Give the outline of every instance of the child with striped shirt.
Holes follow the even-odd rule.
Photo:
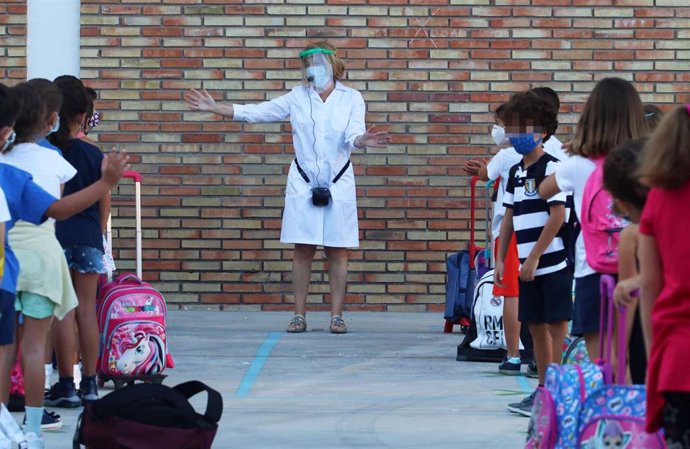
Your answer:
[[[521,322],[527,323],[533,339],[540,386],[544,385],[547,364],[560,362],[560,354],[568,324],[572,317],[572,272],[568,267],[566,246],[564,240],[567,213],[566,206],[567,195],[562,192],[547,200],[541,199],[538,192],[539,184],[549,175],[553,173],[559,163],[558,159],[544,152],[543,142],[557,117],[557,111],[553,104],[531,91],[513,95],[505,107],[504,114],[507,135],[513,148],[522,156],[522,161],[511,168],[503,200],[506,210],[499,235],[510,235],[515,232],[518,249],[518,257],[521,265],[519,277],[519,304],[518,317]],[[495,271],[495,283],[499,286],[503,285],[504,263],[510,241],[500,240]],[[510,411],[530,417],[534,393],[521,402],[508,405]]]

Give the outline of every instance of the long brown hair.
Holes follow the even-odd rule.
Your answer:
[[[680,187],[690,180],[690,104],[675,109],[664,117],[645,146],[643,159],[640,171],[641,182],[651,187],[657,187],[667,189],[674,189]]]
[[[346,68],[344,63],[337,55],[337,49],[333,45],[326,41],[320,41],[313,43],[306,46],[305,50],[308,50],[317,48],[330,50],[334,54],[324,54],[328,59],[333,69],[333,75],[334,79],[339,81],[343,79],[345,75]]]
[[[629,141],[644,137],[648,132],[647,124],[645,120],[644,109],[638,93],[630,82],[619,78],[604,78],[595,86],[586,103],[577,125],[575,136],[568,146],[570,152],[587,158],[594,158],[608,155],[609,151],[614,149]]]

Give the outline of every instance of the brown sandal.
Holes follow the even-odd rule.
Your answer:
[[[330,332],[333,334],[347,334],[347,327],[341,315],[334,315],[331,317],[330,328]]]
[[[296,314],[291,320],[287,328],[287,333],[301,333],[305,332],[307,328],[306,321],[304,315]]]

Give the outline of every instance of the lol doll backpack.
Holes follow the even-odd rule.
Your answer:
[[[586,399],[594,390],[603,385],[604,376],[599,367],[591,363],[585,363],[580,365],[550,365],[547,370],[545,386],[538,389],[535,396],[525,449],[575,449],[577,441],[578,421],[579,412]]]

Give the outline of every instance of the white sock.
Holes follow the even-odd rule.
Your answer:
[[[44,387],[46,390],[50,389],[51,385],[51,379],[54,372],[54,369],[52,363],[50,364],[46,364],[44,365],[45,377],[45,383]]]
[[[81,365],[81,363],[78,363],[74,365],[73,372],[74,382],[77,389],[78,389],[82,378]]]

